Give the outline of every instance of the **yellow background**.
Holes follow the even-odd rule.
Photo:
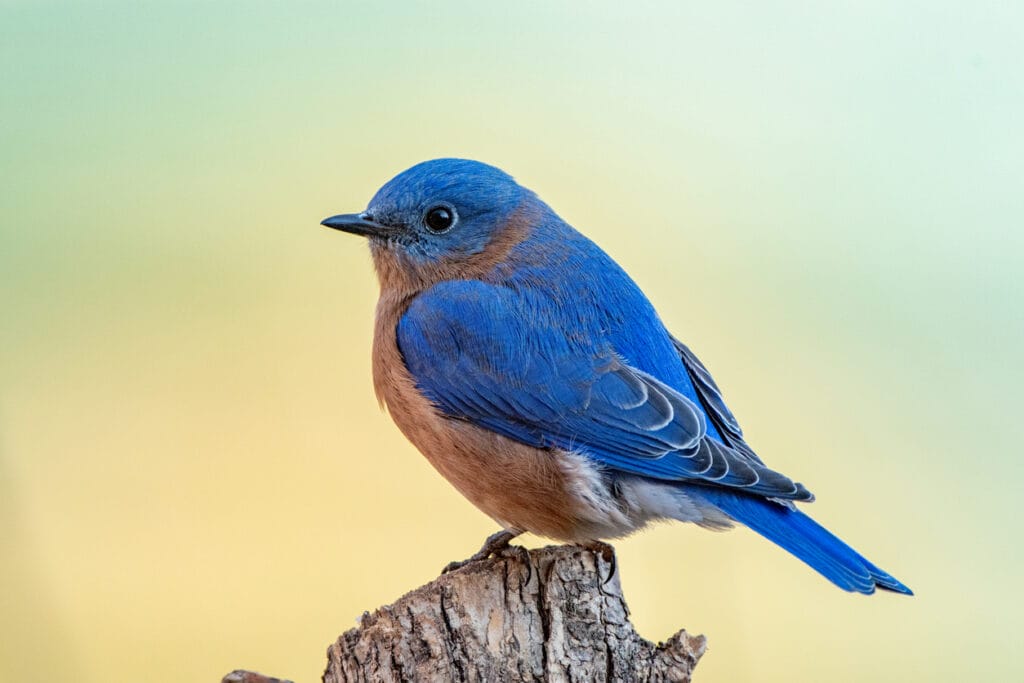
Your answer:
[[[362,209],[378,185],[417,160],[450,155],[482,159],[508,170],[616,257],[648,292],[666,322],[711,367],[752,443],[772,466],[805,482],[818,495],[814,516],[917,591],[917,597],[848,595],[745,529],[719,535],[680,525],[662,526],[617,544],[625,589],[639,630],[654,640],[683,627],[709,636],[701,681],[1024,680],[1021,348],[1024,343],[1024,18],[1018,4],[929,2],[580,4],[542,3],[248,3],[3,2],[0,13],[0,680],[213,681],[237,666],[313,682],[322,670],[325,647],[361,614],[432,578],[447,561],[468,555],[495,526],[456,494],[400,436],[372,398],[368,357],[376,286],[364,243],[317,226],[323,216]]]

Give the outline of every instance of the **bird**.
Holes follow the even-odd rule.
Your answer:
[[[658,520],[676,520],[718,531],[742,524],[795,556],[843,590],[870,595],[877,589],[912,595],[911,589],[870,562],[796,506],[815,500],[806,486],[767,466],[750,445],[711,374],[690,348],[668,331],[646,294],[607,253],[565,221],[535,193],[498,168],[469,159],[443,158],[420,162],[383,184],[363,211],[326,217],[323,226],[367,238],[380,287],[372,350],[373,385],[377,398],[403,434],[462,495],[501,527],[469,561],[508,548],[509,541],[524,532],[583,545],[624,537]]]

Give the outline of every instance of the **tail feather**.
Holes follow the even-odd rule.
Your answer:
[[[796,556],[839,587],[849,591],[871,594],[878,588],[909,595],[913,594],[909,588],[871,563],[803,512],[756,496],[728,490],[708,488],[701,491],[701,497],[738,522],[743,524]]]

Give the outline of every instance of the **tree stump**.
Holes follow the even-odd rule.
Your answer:
[[[395,603],[363,615],[357,627],[345,633],[329,648],[324,683],[359,681],[688,681],[705,647],[705,638],[680,631],[658,646],[641,638],[630,625],[613,554],[576,546],[554,546],[529,551],[514,547],[497,557],[467,565],[405,595]]]
[[[705,649],[705,638],[679,631],[665,642],[656,645],[640,637],[629,622],[611,545],[595,549],[566,545],[529,550],[514,546],[495,557],[469,564],[411,592],[394,603],[360,617],[358,626],[342,634],[330,648],[323,683],[422,681],[660,681],[687,682]],[[240,669],[223,678],[224,683],[291,683]]]

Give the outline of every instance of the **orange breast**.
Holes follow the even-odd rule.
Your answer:
[[[577,483],[573,479],[577,468],[560,454],[527,446],[466,422],[446,417],[419,392],[397,346],[397,324],[412,298],[384,292],[378,304],[373,351],[374,385],[379,401],[386,406],[397,426],[443,476],[477,507],[504,527],[564,540],[579,540],[581,507],[574,494]]]

